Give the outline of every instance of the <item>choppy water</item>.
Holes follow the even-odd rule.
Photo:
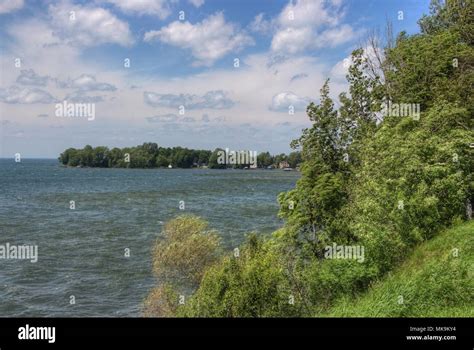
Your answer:
[[[22,160],[21,164],[8,159],[0,159],[0,244],[38,245],[38,262],[0,259],[0,316],[140,316],[141,304],[151,287],[156,283],[151,272],[151,250],[164,222],[184,212],[196,214],[204,218],[221,233],[225,246],[230,248],[241,242],[245,233],[255,230],[264,233],[270,232],[283,224],[276,216],[278,209],[276,198],[279,193],[293,187],[299,176],[296,172],[228,170],[193,170],[165,169],[161,170],[64,168],[59,166],[57,160]],[[130,259],[124,256],[124,248],[130,248]],[[69,204],[71,200],[75,201],[76,209],[71,211]],[[179,201],[185,201],[185,211],[179,209]],[[70,295],[75,297],[76,305],[70,305]]]

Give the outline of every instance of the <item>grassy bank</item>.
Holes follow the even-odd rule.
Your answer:
[[[433,239],[419,245],[402,265],[383,279],[375,283],[365,294],[355,299],[346,298],[342,300],[324,316],[339,317],[474,317],[474,221],[459,225],[443,232]]]

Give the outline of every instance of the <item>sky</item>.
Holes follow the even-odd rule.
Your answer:
[[[354,48],[363,47],[368,34],[375,30],[383,33],[387,20],[392,22],[395,34],[403,30],[410,34],[418,33],[417,21],[429,8],[429,0],[136,0],[52,1],[0,0],[0,157],[12,157],[19,152],[22,158],[55,158],[68,147],[82,148],[86,145],[116,147],[134,146],[146,142],[155,142],[164,147],[179,146],[198,149],[228,148],[232,150],[244,149],[270,153],[290,152],[290,141],[299,137],[302,129],[311,125],[304,110],[310,101],[318,101],[319,91],[325,80],[330,77],[331,96],[335,98],[347,88],[345,77],[348,57]],[[69,115],[58,113],[58,105],[70,108],[86,104],[94,114],[86,118],[77,111]]]

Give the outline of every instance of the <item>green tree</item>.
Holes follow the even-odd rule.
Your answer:
[[[164,155],[160,154],[157,158],[155,164],[156,162],[156,166],[161,167],[168,167],[168,166],[170,163],[169,159]]]
[[[214,150],[210,156],[209,161],[209,165],[208,163],[209,168],[214,169],[224,169],[228,166],[225,164],[220,164],[219,161],[219,152],[222,152],[223,150],[219,148],[218,148]]]
[[[69,148],[62,152],[59,157],[59,161],[64,165],[73,165],[71,164],[73,156],[73,154],[74,156],[76,152],[77,154],[77,150],[73,148]]]
[[[301,152],[295,151],[297,152],[291,152],[288,157],[288,162],[291,168],[295,168],[300,165],[302,161]]]
[[[296,188],[279,196],[280,210],[279,216],[287,220],[287,224],[291,229],[287,233],[293,237],[293,243],[307,258],[321,257],[323,247],[334,238],[347,239],[347,235],[340,213],[347,199],[348,169],[347,163],[344,159],[349,143],[350,138],[347,134],[353,130],[347,126],[347,120],[339,116],[332,100],[329,96],[329,81],[326,81],[321,90],[321,97],[320,104],[311,103],[307,109],[308,115],[313,124],[311,128],[304,129],[301,138],[292,142],[292,147],[301,149],[301,156],[304,162],[301,167],[302,177],[297,183]]]
[[[273,163],[273,158],[270,154],[269,152],[262,152],[258,154],[257,159],[257,166],[265,168],[272,165]]]
[[[114,147],[114,148],[110,150],[109,155],[108,163],[108,167],[112,168],[113,167],[125,167],[124,164],[125,162],[124,155],[121,149]]]
[[[80,150],[80,156],[81,160],[80,161],[80,165],[85,166],[92,166],[93,164],[93,150],[92,146],[88,145],[87,144],[81,152]]]
[[[108,167],[109,161],[109,151],[107,147],[100,146],[93,149],[92,163],[88,166],[99,167]]]

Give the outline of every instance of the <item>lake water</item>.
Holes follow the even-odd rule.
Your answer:
[[[38,245],[38,260],[35,264],[27,260],[0,259],[0,316],[140,316],[141,305],[148,292],[156,283],[151,271],[151,248],[160,234],[162,223],[182,213],[192,213],[205,218],[222,236],[224,246],[229,250],[242,242],[245,233],[254,230],[268,234],[283,224],[277,217],[278,206],[276,199],[279,193],[293,188],[300,174],[294,172],[255,170],[151,169],[147,170],[133,169],[63,168],[54,160],[22,159],[20,164],[11,159],[0,159],[0,245]],[[70,201],[75,201],[75,210],[70,210]],[[179,210],[180,201],[184,201],[185,210]],[[130,251],[130,258],[124,257],[127,247]],[[71,305],[71,295],[76,301]]]

